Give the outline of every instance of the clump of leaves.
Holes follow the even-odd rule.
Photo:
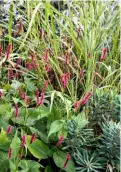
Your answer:
[[[79,149],[81,147],[90,146],[94,140],[94,136],[93,131],[92,129],[88,129],[86,126],[88,122],[86,118],[84,113],[81,113],[80,115],[79,113],[77,117],[73,117],[72,119],[68,121],[67,125],[68,131],[67,139],[65,140],[66,146],[62,149],[68,149],[72,151],[72,153],[77,149]]]
[[[75,153],[74,154],[74,158],[76,166],[76,171],[79,172],[96,172],[103,171],[104,167],[104,158],[99,157],[98,153],[96,151],[94,152],[89,151],[91,150],[86,151],[88,150],[81,149],[80,151],[78,150],[77,149]]]
[[[95,94],[94,92],[93,99],[91,99],[90,104],[90,108],[89,106],[90,111],[90,115],[89,117],[92,122],[93,125],[102,123],[103,122],[107,120],[108,120],[112,119],[117,120],[119,115],[119,109],[120,109],[119,105],[119,101],[117,95],[111,94],[111,92],[106,93],[103,91],[101,91],[97,90]]]
[[[100,149],[100,153],[107,158],[108,162],[112,167],[117,169],[118,170],[119,170],[120,160],[119,162],[120,158],[120,124],[112,121],[108,121],[110,122],[103,123],[101,127],[102,129],[102,133]]]

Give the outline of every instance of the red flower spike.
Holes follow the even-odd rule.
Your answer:
[[[74,108],[77,110],[79,108],[80,104],[80,103],[81,102],[78,101],[74,102]]]
[[[56,147],[59,147],[62,143],[64,140],[64,135],[61,135],[58,142],[57,141]]]
[[[44,58],[45,62],[48,63],[49,57],[49,49],[46,49],[46,51],[43,58]]]
[[[15,104],[14,107],[15,110],[14,111],[15,118],[17,118],[19,114],[19,109],[17,104]]]
[[[24,99],[27,106],[29,104],[30,100],[30,98],[29,97],[25,97],[25,99]]]
[[[10,125],[9,125],[6,131],[8,135],[9,134],[10,134],[12,130],[12,126]]]
[[[80,71],[80,78],[82,79],[84,73],[84,69],[82,68]]]
[[[70,78],[70,73],[66,73],[61,76],[61,81],[63,88],[66,88],[69,80]]]
[[[45,80],[43,87],[42,92],[46,92],[45,91],[47,87],[49,82],[48,80]]]
[[[102,50],[102,54],[100,60],[103,61],[107,58],[106,57],[108,49],[107,48],[103,48]]]
[[[26,135],[23,135],[21,138],[21,147],[24,148],[26,143]]]
[[[63,168],[66,168],[68,163],[71,158],[70,154],[67,154],[66,156],[66,160],[63,166]]]
[[[80,105],[84,105],[87,104],[88,101],[92,95],[92,92],[90,92],[86,94],[84,98],[80,101]]]
[[[0,99],[3,95],[3,91],[0,90]]]
[[[45,65],[45,69],[48,73],[50,71],[50,67],[49,64],[47,64]]]
[[[32,70],[33,69],[33,65],[30,63],[26,63],[25,66],[26,66],[28,70]]]
[[[66,64],[68,64],[69,58],[69,53],[67,51],[65,56],[66,60]]]
[[[9,160],[12,156],[12,148],[11,147],[9,149],[8,156]]]
[[[35,133],[31,135],[30,143],[32,143],[36,140],[36,136]]]
[[[6,55],[6,59],[7,61],[9,57],[12,49],[12,44],[10,44],[7,46]]]
[[[20,56],[17,60],[16,65],[15,63],[15,67],[16,69],[21,62],[22,62],[22,58]]]
[[[0,57],[2,54],[2,46],[0,46]]]
[[[13,77],[13,69],[11,67],[10,70],[8,72],[8,80],[12,79]]]

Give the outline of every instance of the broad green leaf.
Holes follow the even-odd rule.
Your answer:
[[[58,120],[54,121],[51,125],[50,130],[48,136],[49,138],[50,135],[59,131],[62,129],[65,121],[63,120]]]
[[[41,141],[37,139],[32,143],[30,143],[30,136],[27,136],[27,146],[29,150],[33,156],[39,159],[46,159],[48,156],[49,151],[49,147]]]
[[[75,169],[73,161],[70,159],[66,167],[67,168],[63,168],[63,166],[66,160],[66,153],[65,153],[61,151],[58,151],[54,153],[53,156],[54,161],[57,167],[61,168],[62,169],[67,172],[75,172]]]
[[[53,171],[50,165],[49,165],[45,168],[44,172],[53,172]]]
[[[20,140],[17,135],[17,131],[14,137],[10,146],[12,149],[12,158],[15,160],[18,155],[20,148],[21,141]]]
[[[6,114],[7,111],[10,111],[10,105],[6,103],[7,104],[4,104],[0,105],[0,114],[2,115]]]
[[[34,172],[32,171],[36,172],[39,172],[40,170],[39,171],[40,165],[38,162],[31,160],[21,160],[18,166],[23,170],[27,170],[27,172]]]
[[[0,135],[0,144],[3,144],[7,142],[8,140],[7,134],[6,131],[5,132],[2,128]]]

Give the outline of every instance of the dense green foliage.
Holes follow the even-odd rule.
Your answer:
[[[86,1],[56,1],[58,2],[37,0],[35,1],[24,0],[18,3],[10,1],[7,7],[4,1],[0,5],[4,7],[0,9],[0,80],[1,78],[0,87],[0,172],[40,172],[103,172],[120,172],[119,158],[120,146],[120,127],[119,122],[121,97],[119,92],[120,66],[119,58],[120,10],[119,5],[117,1],[98,1],[94,0]]]

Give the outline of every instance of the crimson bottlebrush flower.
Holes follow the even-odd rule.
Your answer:
[[[48,73],[50,70],[50,65],[47,63],[45,66],[45,69]]]
[[[15,104],[14,107],[15,110],[14,111],[15,118],[17,118],[19,114],[19,111],[18,104]]]
[[[36,140],[36,136],[34,132],[31,136],[30,141],[30,143],[32,143]]]
[[[22,62],[22,58],[20,56],[17,60],[16,65],[15,63],[15,67],[16,69],[21,62]]]
[[[12,79],[14,75],[13,74],[13,69],[11,67],[10,70],[8,72],[8,80]]]
[[[39,67],[39,66],[36,59],[33,59],[32,64],[33,68],[36,69]]]
[[[68,64],[69,58],[69,53],[67,51],[65,57],[66,61],[65,59],[66,63],[67,64]]]
[[[26,135],[23,135],[21,138],[21,147],[24,148],[26,143]]]
[[[92,95],[92,92],[88,92],[84,97],[81,101],[80,99],[80,105],[85,105],[88,101]]]
[[[48,63],[49,57],[49,49],[46,49],[45,53],[43,57],[46,63]]]
[[[12,130],[12,126],[10,125],[9,125],[6,131],[8,135],[9,134],[10,134]]]
[[[57,141],[56,147],[59,147],[62,143],[64,140],[64,135],[61,135],[58,142]]]
[[[61,76],[61,81],[63,88],[66,88],[69,80],[70,78],[70,73],[66,73]]]
[[[2,54],[2,46],[0,46],[0,57]]]
[[[6,59],[7,61],[9,57],[12,49],[12,44],[10,44],[7,46],[6,55]]]
[[[33,69],[33,65],[30,63],[26,63],[25,66],[26,66],[28,70],[32,70]]]
[[[77,111],[78,107],[79,109],[80,103],[79,101],[75,101],[74,103],[74,107]]]
[[[8,158],[10,159],[12,156],[12,148],[10,146],[8,153]]]
[[[41,92],[41,96],[40,93],[38,89],[36,90],[36,103],[38,107],[40,105],[44,103],[44,95],[45,93],[43,91]],[[40,96],[39,95],[40,95]]]
[[[45,91],[47,87],[49,82],[48,80],[45,80],[43,87],[42,92],[46,92]]]
[[[26,95],[26,93],[22,92],[20,87],[19,89],[18,87],[18,90],[20,98],[25,99]]]
[[[26,96],[24,100],[27,106],[29,104],[30,100],[30,98]]]
[[[0,90],[0,98],[3,96],[3,92],[4,91]]]
[[[66,156],[66,160],[63,166],[63,168],[66,168],[68,164],[68,163],[71,158],[70,154],[67,154]]]
[[[102,54],[100,60],[103,61],[107,58],[106,57],[108,49],[107,48],[103,48],[102,50]]]

